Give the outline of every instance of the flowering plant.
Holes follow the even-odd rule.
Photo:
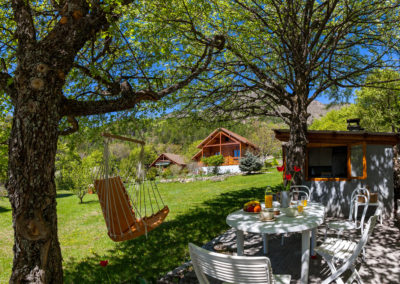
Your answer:
[[[111,283],[110,278],[108,274],[107,268],[106,268],[108,264],[108,260],[101,260],[99,263],[100,266],[105,267],[104,270],[105,268],[105,273],[109,283]]]
[[[293,177],[291,173],[285,173],[284,176],[284,180],[286,180],[286,186],[284,181],[281,186],[281,191],[289,191],[294,177],[296,174],[297,173],[301,171],[301,168],[294,166],[293,171],[294,169],[294,172]],[[281,166],[276,169],[280,172],[284,172],[285,170],[285,169],[284,165]]]

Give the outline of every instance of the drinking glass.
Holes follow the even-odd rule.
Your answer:
[[[307,205],[307,197],[305,196],[301,196],[301,203],[305,208]]]
[[[299,202],[297,208],[299,213],[302,213],[303,211],[303,207],[302,202]]]

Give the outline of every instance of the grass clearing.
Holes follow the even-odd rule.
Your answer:
[[[112,283],[137,283],[139,278],[153,281],[189,259],[187,244],[191,242],[202,245],[229,228],[225,222],[226,215],[239,208],[247,201],[254,198],[262,200],[266,185],[275,185],[282,179],[278,172],[271,173],[246,176],[235,176],[221,182],[203,181],[184,184],[179,183],[159,184],[159,188],[165,203],[170,207],[170,213],[165,222],[158,228],[148,234],[148,239],[144,236],[133,240],[120,243],[115,243],[108,238],[105,224],[96,195],[85,195],[83,204],[78,204],[78,198],[67,191],[57,192],[59,237],[63,256],[65,283],[101,283],[108,282],[107,273]],[[0,196],[0,283],[7,283],[11,271],[12,259],[13,233],[11,221],[11,209],[8,199]],[[99,260],[109,260],[109,265],[104,268],[99,265]]]

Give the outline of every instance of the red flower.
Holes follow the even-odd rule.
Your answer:
[[[277,170],[280,172],[284,171],[284,166],[282,165],[281,167],[277,167]]]
[[[291,174],[287,174],[285,175],[286,179],[286,180],[290,181],[292,179],[292,175]]]
[[[103,260],[105,261],[100,261],[99,265],[100,263],[100,266],[105,267],[108,265],[108,260]]]
[[[301,170],[302,169],[296,166],[294,166],[294,171],[296,172],[300,172]]]

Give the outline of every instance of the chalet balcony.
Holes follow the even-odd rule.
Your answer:
[[[221,165],[224,166],[235,165],[239,165],[239,157],[226,156],[225,158],[224,156],[224,163]]]

